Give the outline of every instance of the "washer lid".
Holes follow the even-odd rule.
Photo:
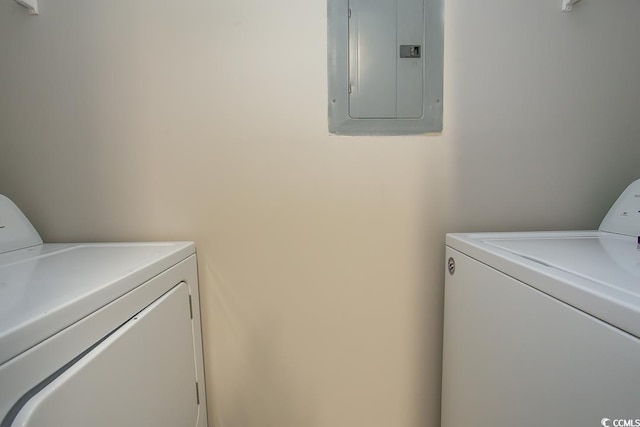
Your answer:
[[[116,299],[196,252],[192,242],[170,243],[48,244],[0,254],[0,365],[47,338]]]
[[[632,334],[640,338],[640,251],[635,237],[598,231],[577,232],[480,233],[447,235],[447,245],[493,268],[549,295]]]
[[[484,239],[485,243],[505,250],[539,263],[598,283],[612,289],[622,291],[634,296],[640,296],[640,252],[634,239],[630,237],[607,233],[599,233],[595,236],[516,239]]]

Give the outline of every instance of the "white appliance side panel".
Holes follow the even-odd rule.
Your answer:
[[[198,421],[198,405],[196,393],[196,372],[191,320],[190,316],[188,287],[184,282],[177,285],[170,291],[135,316],[65,372],[28,401],[17,416],[12,425],[17,427],[132,426],[195,426]]]
[[[442,403],[442,427],[474,426],[479,427],[600,426],[603,418],[616,419],[640,419],[640,340],[601,321],[589,316],[451,248],[447,248],[446,257],[455,259],[455,274],[446,273]]]

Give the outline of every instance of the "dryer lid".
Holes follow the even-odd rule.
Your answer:
[[[0,254],[0,365],[120,297],[195,253],[195,245],[191,242],[159,242],[153,243],[54,244],[47,244]]]

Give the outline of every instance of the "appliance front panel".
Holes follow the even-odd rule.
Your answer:
[[[26,403],[13,421],[12,426],[30,427],[109,426],[151,426],[166,427],[198,425],[199,408],[192,326],[189,304],[189,286],[183,281],[127,322],[89,352],[61,375],[47,385]]]

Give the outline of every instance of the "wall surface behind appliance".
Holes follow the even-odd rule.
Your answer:
[[[640,1],[579,2],[572,13],[560,13],[560,1],[446,0],[444,128],[442,135],[407,137],[334,137],[327,133],[326,5],[324,1],[115,0],[111,1],[40,0],[41,16],[31,17],[15,1],[0,2],[0,192],[14,198],[48,241],[137,240],[191,239],[197,242],[204,318],[208,403],[212,425],[245,427],[438,426],[439,420],[444,234],[449,231],[595,228],[623,186],[639,176],[640,94]]]

